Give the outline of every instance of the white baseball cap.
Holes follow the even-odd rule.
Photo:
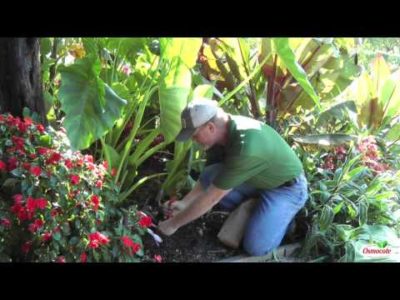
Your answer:
[[[185,141],[189,139],[193,135],[197,128],[203,125],[209,121],[217,114],[218,102],[204,98],[196,98],[185,107],[181,114],[182,129],[176,138],[177,141]]]

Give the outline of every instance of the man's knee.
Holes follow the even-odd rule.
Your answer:
[[[263,243],[257,240],[246,238],[246,235],[243,241],[243,248],[249,255],[254,256],[262,256],[267,254],[272,251],[279,246],[281,241],[272,243]]]

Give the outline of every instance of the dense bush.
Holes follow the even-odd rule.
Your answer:
[[[113,181],[107,169],[107,162],[95,163],[92,156],[72,151],[63,130],[55,131],[50,127],[45,129],[43,125],[36,123],[26,116],[24,120],[9,115],[0,115],[0,257],[0,261],[61,262],[128,262],[139,261],[145,258],[141,237],[152,223],[151,218],[137,211],[135,207],[117,208],[112,204],[118,199],[119,187]]]

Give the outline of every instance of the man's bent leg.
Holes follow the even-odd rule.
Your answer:
[[[292,186],[288,187],[282,187],[264,191],[261,194],[261,198],[256,206],[252,215],[250,218],[245,231],[245,235],[243,241],[243,247],[250,255],[259,256],[266,254],[279,246],[284,237],[289,224],[294,218],[297,213],[304,205],[308,197],[307,186],[307,182],[304,175],[300,175]]]

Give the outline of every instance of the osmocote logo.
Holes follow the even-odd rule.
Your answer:
[[[367,258],[386,258],[397,261],[400,261],[400,247],[398,246],[393,246],[389,245],[386,243],[381,243],[377,245],[372,244],[364,246],[361,250],[362,255]]]

